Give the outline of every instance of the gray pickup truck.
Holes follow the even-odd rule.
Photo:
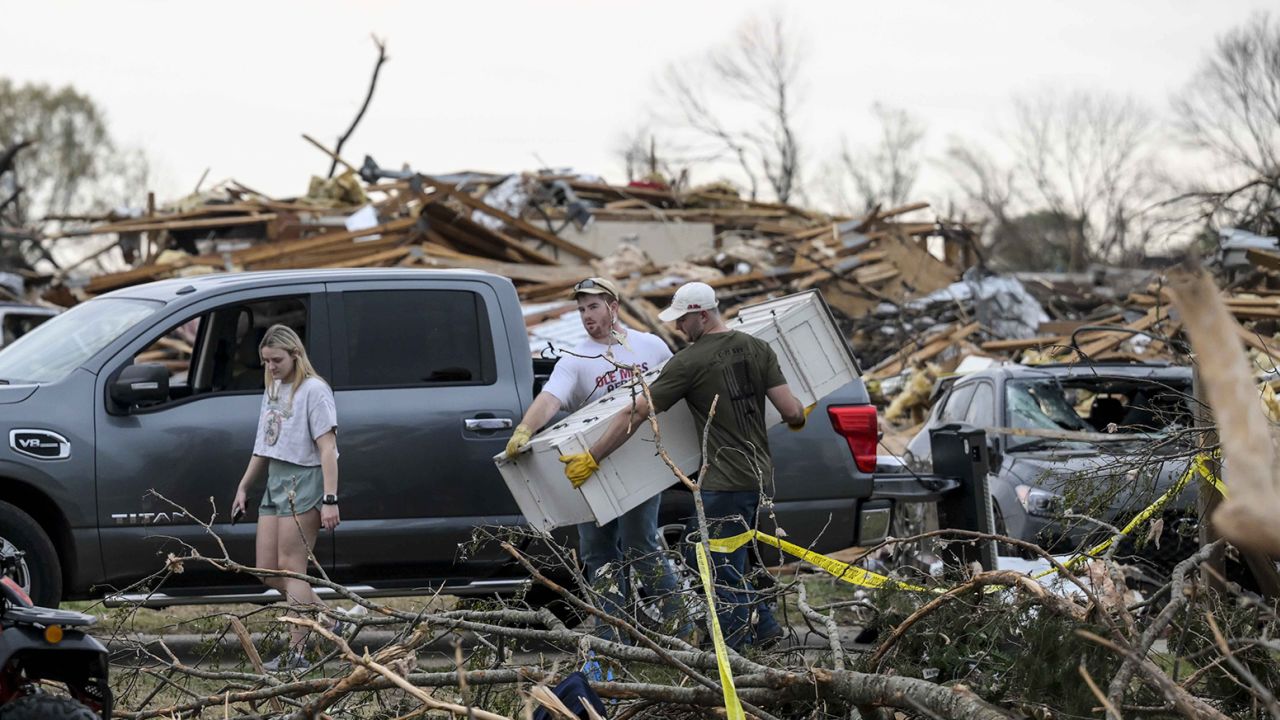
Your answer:
[[[165,556],[187,544],[208,555],[218,550],[196,519],[209,520],[236,560],[252,561],[255,516],[231,525],[227,508],[252,448],[263,380],[256,346],[268,325],[284,322],[302,333],[314,364],[334,389],[340,416],[342,526],[319,539],[316,556],[333,579],[375,596],[431,586],[456,595],[511,591],[526,579],[497,548],[459,554],[475,527],[520,525],[524,521],[492,462],[539,387],[515,288],[507,278],[473,271],[391,270],[313,270],[200,276],[162,281],[120,290],[83,303],[42,325],[0,353],[0,433],[9,439],[0,456],[0,553],[23,552],[16,579],[41,604],[147,589],[139,583],[162,568]],[[854,381],[824,400],[800,433],[780,428],[771,435],[777,466],[776,517],[790,538],[823,552],[882,536],[894,501],[875,497],[876,416],[861,381]],[[188,562],[183,573],[169,576],[152,604],[268,597],[254,581]],[[689,494],[671,490],[664,499],[663,523],[676,524],[687,512]]]

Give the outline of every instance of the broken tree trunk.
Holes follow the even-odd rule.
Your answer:
[[[1274,521],[1280,513],[1280,476],[1277,472],[1272,432],[1259,400],[1259,394],[1236,330],[1236,322],[1213,281],[1201,269],[1170,272],[1170,281],[1175,303],[1197,356],[1206,395],[1217,423],[1225,464],[1228,468],[1228,497],[1213,514],[1216,530],[1238,547],[1280,558],[1280,528]]]

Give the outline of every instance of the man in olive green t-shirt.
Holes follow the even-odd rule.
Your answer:
[[[658,316],[665,322],[673,322],[693,343],[670,359],[651,388],[654,406],[659,414],[685,398],[700,433],[706,426],[715,399],[715,412],[707,432],[706,471],[698,480],[712,538],[730,537],[756,527],[759,499],[772,485],[773,470],[764,418],[766,397],[794,430],[804,426],[806,411],[787,386],[772,348],[766,342],[728,328],[721,317],[713,288],[697,282],[680,286],[669,307]],[[766,604],[755,602],[743,579],[749,549],[745,546],[732,553],[715,553],[714,561],[721,625],[729,644],[738,649],[750,641],[762,644],[781,638],[783,632]],[[621,446],[648,415],[648,402],[640,395],[631,412],[619,414],[588,452],[562,457],[570,480],[583,480],[597,469],[597,462]],[[749,620],[754,605],[759,617],[753,639]]]

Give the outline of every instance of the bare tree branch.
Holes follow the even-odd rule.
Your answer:
[[[372,38],[378,50],[378,55],[366,95],[360,108],[347,130],[338,139],[333,153],[334,158],[331,162],[331,166],[326,177],[333,178],[338,162],[337,158],[340,154],[345,143],[353,133],[368,108],[374,92],[381,68],[389,58],[386,53],[386,42],[374,36]]]
[[[797,88],[804,57],[798,40],[780,15],[750,19],[740,27],[733,43],[711,51],[701,62],[672,65],[661,75],[659,92],[680,117],[679,127],[719,150],[723,157],[735,163],[749,186],[752,199],[758,199],[761,185],[766,183],[776,199],[785,203],[799,190],[801,178],[801,144],[796,130]]]

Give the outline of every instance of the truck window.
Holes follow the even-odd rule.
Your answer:
[[[170,386],[186,385],[194,345],[200,329],[203,317],[196,317],[175,328],[154,342],[134,358],[134,364],[149,363],[164,365],[170,372]]]
[[[946,399],[944,407],[939,418],[941,422],[947,423],[962,422],[965,417],[976,386],[972,383],[955,387]]]
[[[52,314],[37,314],[18,312],[9,312],[4,315],[2,333],[3,331],[3,345],[8,345],[15,341],[52,317]]]
[[[177,400],[198,395],[250,391],[261,392],[264,387],[264,374],[257,347],[269,326],[278,323],[287,324],[297,331],[305,343],[307,339],[307,305],[304,298],[279,298],[232,304],[183,320],[158,337],[134,357],[134,363],[157,363],[165,365],[170,370],[170,400]]]
[[[994,400],[994,390],[990,384],[983,382],[977,384],[969,407],[965,415],[964,422],[979,427],[990,427],[994,425],[994,414],[993,410]]]
[[[80,304],[36,327],[0,352],[0,379],[13,384],[57,382],[132,327],[164,305],[157,301],[121,298],[100,298]]]
[[[479,294],[470,291],[448,290],[379,290],[343,292],[345,336],[340,342],[346,346],[346,378],[338,378],[338,388],[419,386],[424,385],[487,385],[496,381],[496,370],[492,338],[485,302]]]

